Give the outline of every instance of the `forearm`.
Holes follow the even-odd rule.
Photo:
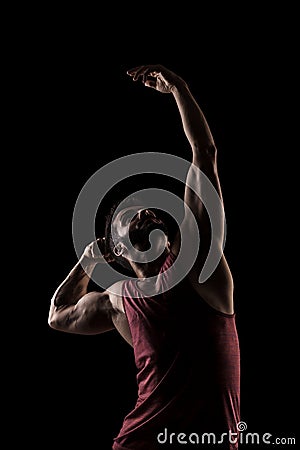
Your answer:
[[[51,303],[56,308],[69,305],[76,304],[81,297],[87,293],[87,290],[90,279],[96,264],[95,262],[84,256],[82,256],[78,262],[70,272],[64,281],[60,285],[55,292],[52,298]]]
[[[200,151],[214,145],[213,137],[205,117],[201,109],[191,93],[186,83],[181,82],[172,87],[172,92],[179,110],[185,134],[194,152],[195,151]]]

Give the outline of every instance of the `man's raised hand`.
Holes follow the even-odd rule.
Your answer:
[[[173,72],[161,65],[144,65],[133,68],[127,71],[127,74],[133,78],[133,81],[141,80],[145,86],[150,87],[162,93],[172,93],[172,90],[179,84],[184,82],[180,77]]]

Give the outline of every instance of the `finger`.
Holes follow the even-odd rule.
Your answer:
[[[144,84],[145,86],[156,89],[157,84],[156,81],[156,80],[147,79],[145,83]]]
[[[134,81],[139,80],[137,79],[142,78],[142,83],[145,84],[147,80],[150,75],[150,68],[147,66],[142,66],[136,73],[134,77]]]
[[[139,66],[133,69],[130,69],[127,73],[131,76],[133,77],[133,81],[137,81],[139,77],[140,77],[145,69],[145,66]]]
[[[146,80],[147,75],[149,72],[149,68],[146,66],[141,66],[136,72],[134,76],[133,80],[136,81],[140,78],[142,77],[142,82],[144,83]]]
[[[146,66],[139,66],[134,68],[127,71],[128,74],[133,77],[133,81],[137,81],[140,77],[142,77],[142,81],[145,85],[148,75],[149,76],[152,72],[154,77],[158,76],[159,72],[159,66],[148,65]]]
[[[155,71],[152,70],[147,73],[147,79],[142,80],[147,87],[157,88],[157,82],[156,80],[160,74],[161,73],[155,70]]]
[[[137,67],[127,70],[127,74],[131,76],[132,76],[143,66],[137,66]]]
[[[115,258],[110,254],[112,253],[106,253],[104,256],[105,259],[108,263],[115,262]]]
[[[99,252],[100,250],[100,254],[103,254],[105,247],[105,237],[101,237],[103,238],[99,238],[96,240],[96,244],[98,244],[93,248],[96,248]]]

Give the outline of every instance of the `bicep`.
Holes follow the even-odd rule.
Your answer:
[[[193,148],[193,160],[188,171],[186,179],[184,195],[184,217],[181,228],[190,233],[192,228],[190,217],[190,212],[195,219],[204,244],[204,240],[208,241],[210,237],[212,225],[215,225],[221,233],[220,242],[223,242],[224,228],[224,216],[222,192],[217,167],[217,151],[214,144],[200,150]]]
[[[211,246],[221,249],[223,247],[225,227],[225,216],[221,189],[217,171],[216,156],[216,149],[214,147],[202,151],[201,155],[195,152],[192,163],[187,174],[184,196],[184,217],[172,248],[175,254],[179,252],[181,243],[185,242],[193,247],[198,244],[199,250],[197,261],[199,266],[200,261],[203,263],[208,254],[209,250]]]
[[[55,308],[51,318],[50,326],[55,329],[61,331],[78,334],[100,334],[115,328],[112,319],[113,309],[109,297],[106,293],[94,292],[89,292],[82,297],[75,305],[71,305]]]

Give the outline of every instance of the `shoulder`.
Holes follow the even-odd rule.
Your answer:
[[[123,288],[125,281],[126,280],[120,280],[112,285],[108,288],[106,289],[106,293],[108,296],[113,308],[116,312],[123,312],[124,314],[124,309],[122,297]]]

